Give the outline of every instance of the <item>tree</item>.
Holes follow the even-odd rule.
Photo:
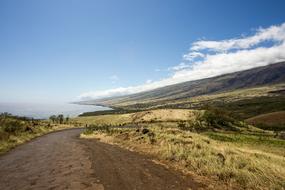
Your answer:
[[[57,121],[57,116],[55,115],[53,115],[48,118],[54,123]]]
[[[69,121],[69,117],[67,116],[65,119],[67,124]]]
[[[64,119],[64,115],[63,114],[59,114],[57,117],[58,122],[61,124],[63,123]]]

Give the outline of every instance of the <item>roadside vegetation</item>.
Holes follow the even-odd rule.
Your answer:
[[[176,168],[185,172],[193,174],[210,179],[209,188],[216,189],[234,188],[255,189],[285,189],[285,141],[274,132],[260,129],[234,118],[226,112],[219,109],[209,109],[207,110],[183,110],[179,109],[163,110],[155,110],[119,115],[110,115],[76,118],[78,122],[87,122],[87,126],[84,132],[81,136],[84,138],[97,138],[104,142],[115,144],[128,149],[149,154],[157,158],[160,162]]]
[[[53,131],[73,127],[74,125],[69,122],[69,118],[66,118],[62,115],[56,116],[57,119],[53,120],[53,119],[49,120],[36,120],[31,118],[14,116],[8,113],[1,113],[0,116],[0,154],[6,152],[12,148],[18,145],[28,141],[34,138]],[[54,116],[50,117],[54,118]]]

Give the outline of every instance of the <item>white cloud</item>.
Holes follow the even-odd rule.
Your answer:
[[[169,71],[176,71],[183,70],[190,67],[191,66],[187,64],[183,62],[178,65],[173,67],[168,68]]]
[[[194,63],[192,69],[188,70],[184,70],[174,73],[173,78],[187,78],[187,80],[194,80],[211,77],[227,73],[244,70],[267,65],[273,63],[279,62],[285,60],[285,42],[283,44],[267,48],[261,47],[255,49],[245,50],[241,50],[237,52],[231,53],[223,53],[211,55],[207,55],[204,60],[200,62]]]
[[[254,35],[248,37],[244,37],[225,40],[217,41],[212,41],[200,40],[196,42],[193,43],[191,48],[189,49],[192,51],[209,50],[211,51],[222,52],[230,50],[234,50],[245,49],[251,48],[263,42],[270,41],[277,43],[275,42],[284,42],[285,36],[285,23],[281,24],[283,25],[277,26],[272,26],[268,28],[264,29],[265,28],[259,28]]]
[[[274,63],[285,60],[285,23],[278,26],[272,26],[268,28],[259,28],[252,36],[241,36],[243,37],[217,41],[213,41],[201,40],[194,42],[190,48],[189,52],[182,56],[183,62],[169,69],[173,72],[170,77],[156,81],[149,81],[142,85],[116,88],[104,91],[99,91],[84,93],[80,95],[80,99],[82,100],[131,94],[149,90],[161,87],[182,82],[206,78],[228,73],[249,69]]]
[[[202,53],[198,52],[190,52],[190,53],[183,55],[183,59],[187,61],[192,61],[196,58],[200,58],[198,57],[203,58],[206,56]]]

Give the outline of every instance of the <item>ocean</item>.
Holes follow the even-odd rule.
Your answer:
[[[60,104],[52,103],[0,103],[0,113],[6,112],[10,113],[14,115],[30,117],[32,117],[36,119],[46,119],[53,115],[63,114],[64,116],[75,117],[82,113],[87,112],[97,111],[104,110],[110,110],[111,108],[99,106],[91,105],[83,105],[67,103],[58,103]]]

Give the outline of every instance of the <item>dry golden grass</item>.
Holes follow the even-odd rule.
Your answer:
[[[79,117],[73,119],[74,122],[86,124],[96,124],[98,125],[103,124],[116,125],[132,123],[150,122],[171,121],[182,121],[191,120],[194,116],[195,118],[195,113],[202,112],[200,111],[185,109],[159,109],[157,110],[141,111],[141,112],[125,114],[102,115],[97,116]]]
[[[150,154],[161,160],[166,160],[168,164],[172,165],[185,172],[193,172],[201,176],[204,176],[218,183],[212,188],[217,189],[223,189],[218,184],[223,183],[227,188],[260,189],[285,189],[285,159],[284,155],[274,154],[263,150],[249,144],[242,146],[235,142],[223,142],[212,139],[204,135],[181,130],[173,127],[166,126],[162,127],[160,123],[160,126],[150,127],[148,133],[143,134],[142,130],[115,128],[108,132],[100,131],[96,131],[91,134],[82,135],[82,137],[95,138],[107,143],[118,144],[118,145],[131,150]],[[285,152],[285,147],[283,148]]]
[[[273,138],[273,133],[263,131],[252,126],[246,126],[237,132],[224,131],[214,132],[209,131],[198,134],[198,133],[187,131],[177,128],[179,121],[193,121],[205,111],[170,109],[160,109],[129,114],[107,115],[75,118],[77,122],[94,124],[95,130],[88,131],[80,137],[87,138],[97,138],[106,143],[115,144],[128,149],[152,155],[160,161],[177,168],[187,173],[188,172],[204,177],[210,180],[209,184],[215,189],[235,188],[250,189],[285,189],[285,142],[280,139]],[[128,128],[119,128],[113,127],[125,124],[130,124],[134,122],[137,124]],[[145,134],[142,133],[142,128],[146,128],[150,130]],[[104,128],[106,124],[111,126]],[[226,186],[220,186],[221,184]]]

